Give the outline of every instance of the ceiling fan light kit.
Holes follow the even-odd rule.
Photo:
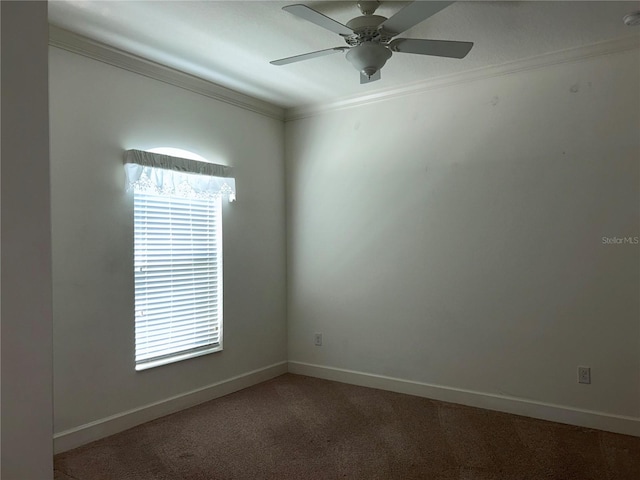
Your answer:
[[[346,54],[346,59],[359,71],[369,79],[380,70],[393,53],[387,48],[377,43],[369,42],[365,42],[348,50]]]
[[[363,15],[355,17],[344,25],[304,5],[299,4],[282,7],[284,10],[294,15],[340,35],[350,47],[336,47],[272,61],[271,64],[280,66],[326,55],[338,52],[346,51],[346,58],[360,73],[361,83],[367,83],[380,79],[380,70],[394,52],[436,56],[460,59],[467,55],[473,46],[471,42],[394,38],[394,37],[442,10],[453,2],[414,1],[389,18],[373,14],[381,2],[375,1],[360,1],[356,3]]]

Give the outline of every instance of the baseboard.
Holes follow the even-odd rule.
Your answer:
[[[367,373],[293,361],[289,361],[289,372],[345,383],[424,397],[436,400],[460,404],[540,419],[640,437],[640,418],[607,414],[602,412],[592,411],[545,403],[519,398],[454,388],[412,381]]]
[[[293,361],[281,362],[218,382],[186,393],[146,405],[54,434],[54,453],[60,453],[120,432],[141,424],[260,383],[288,372],[356,385],[407,394],[546,420],[640,437],[640,418],[614,415],[545,403],[519,398],[454,388],[373,374]]]
[[[60,453],[125,430],[141,424],[231,393],[252,386],[288,372],[287,362],[284,361],[255,370],[182,394],[101,419],[64,431],[54,434],[54,453]]]

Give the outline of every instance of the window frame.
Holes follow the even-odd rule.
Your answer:
[[[224,312],[223,303],[223,196],[231,202],[235,200],[235,180],[232,167],[210,163],[190,152],[183,151],[186,155],[175,157],[155,149],[151,151],[127,150],[124,159],[128,191],[132,192],[134,241],[132,271],[134,278],[134,365],[137,372],[217,352],[223,351]],[[153,338],[149,348],[156,348],[158,355],[140,355],[144,334],[138,339],[138,333],[144,329],[148,338],[154,336],[161,341],[154,345]],[[153,259],[147,275],[138,277],[138,260],[145,256]],[[149,314],[153,325],[140,326],[138,314],[142,307],[150,312],[155,305],[156,310]],[[143,222],[151,235],[138,245],[139,224]],[[150,203],[152,213],[142,213],[142,203]],[[148,290],[145,307],[140,300],[144,289]],[[162,198],[167,199],[166,218],[163,212]],[[199,264],[190,262],[196,255],[203,261]],[[162,353],[162,340],[166,340],[169,347]],[[168,235],[167,249],[163,244],[162,235]],[[213,316],[210,323],[206,318],[210,312]],[[191,308],[190,295],[196,300]],[[139,293],[137,280],[141,280],[141,289]],[[202,223],[194,226],[194,219]],[[174,325],[171,320],[172,315],[176,320]],[[196,295],[200,295],[201,301],[197,301]],[[172,344],[173,339],[183,337]],[[180,349],[182,341],[187,343]],[[210,234],[216,235],[212,241]]]

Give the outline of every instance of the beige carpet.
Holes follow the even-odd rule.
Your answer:
[[[289,374],[55,456],[56,480],[197,480],[320,479],[547,480],[640,480],[640,438],[620,435],[434,401],[427,399]]]

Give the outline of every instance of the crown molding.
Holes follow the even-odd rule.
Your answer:
[[[540,55],[497,65],[485,67],[383,90],[367,95],[357,95],[322,104],[314,104],[286,109],[189,74],[135,55],[50,24],[49,31],[49,45],[78,54],[220,101],[278,120],[292,121],[334,111],[357,107],[431,90],[525,71],[549,66],[585,60],[594,57],[640,48],[640,35],[633,35],[599,43]]]
[[[213,99],[278,120],[284,120],[284,112],[283,108],[230,89],[200,78],[138,56],[50,24],[49,29],[49,45],[59,48],[157,80]]]
[[[402,86],[382,90],[372,94],[347,97],[333,102],[285,109],[285,121],[291,121],[335,111],[367,105],[392,99],[397,97],[419,93],[438,88],[446,87],[525,71],[555,65],[580,61],[603,55],[618,53],[640,48],[640,35],[634,35],[599,43],[540,55],[498,65],[480,68],[455,74],[439,77]]]

